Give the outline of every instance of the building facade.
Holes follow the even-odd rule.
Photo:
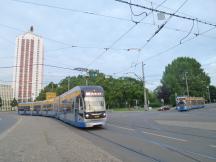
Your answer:
[[[44,52],[44,47],[42,38],[38,36],[33,33],[33,27],[31,27],[29,32],[25,33],[21,35],[16,38],[16,58],[14,71],[13,78],[13,94],[15,98],[16,98],[18,102],[23,102],[32,101],[38,96],[41,89],[42,89],[43,75]]]
[[[12,86],[10,85],[6,85],[0,84],[0,97],[2,101],[2,106],[0,107],[0,111],[10,111],[15,109],[11,107],[11,102],[13,99],[13,95]]]

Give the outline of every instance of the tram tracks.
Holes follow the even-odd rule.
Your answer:
[[[179,132],[166,129],[155,128],[142,126],[135,124],[133,124],[132,127],[127,128],[130,129],[134,129],[134,130],[138,128],[139,129],[145,129],[153,131],[156,131],[160,133],[162,132],[167,133],[167,132],[170,133],[177,135],[182,135],[195,137],[207,139],[211,139],[216,140],[216,137],[209,137],[201,135],[197,135],[189,133],[187,133]],[[115,123],[115,126],[117,124],[122,125],[119,123]],[[114,123],[109,123],[113,125]]]
[[[153,128],[149,127],[138,126],[136,125],[135,127],[138,128],[146,129],[160,132],[164,132],[167,133],[165,132],[171,133],[177,135],[182,135],[195,137],[207,139],[211,139],[215,140],[216,138],[216,137],[210,137],[199,135],[192,134],[190,133],[186,133],[173,131],[166,129]],[[134,125],[132,126],[134,127]]]
[[[100,141],[102,141],[103,145],[101,145],[101,142],[99,142],[99,147],[100,145],[103,149],[104,148],[104,144],[108,143],[117,147],[121,148],[121,150],[125,150],[140,156],[144,158],[149,161],[162,162],[167,160],[163,160],[158,157],[155,157],[151,155],[149,155],[149,153],[144,152],[143,149],[137,148],[134,144],[135,148],[131,147],[126,144],[125,144],[122,142],[112,138],[112,136],[108,137],[100,133],[102,129],[103,130],[108,131],[110,130],[98,128],[94,128],[78,129],[70,126],[69,124],[60,122],[62,124],[70,128],[73,128],[75,132],[88,139],[94,143],[98,144],[97,142]],[[204,161],[199,159],[201,158],[201,159],[205,158],[204,159],[216,160],[216,157],[212,157],[207,155],[203,155],[195,152],[186,151],[163,143],[162,142],[158,142],[154,140],[145,139],[141,139],[142,141],[159,147],[159,148],[167,150],[177,154],[184,157],[190,161],[194,161],[199,162]],[[120,133],[119,135],[123,134],[121,133],[123,132],[114,132],[116,133]],[[193,157],[193,155],[195,156],[197,157]],[[112,133],[112,130],[111,132],[108,133]]]
[[[108,138],[93,132],[94,131],[91,131],[87,130],[87,133],[92,135],[105,141],[115,145],[122,148],[126,150],[137,154],[142,156],[143,157],[147,158],[152,161],[161,162],[166,160],[162,160],[149,155],[143,152],[137,150],[133,148],[127,146]],[[183,151],[169,145],[161,143],[162,142],[158,142],[151,140],[144,140],[144,142],[148,142],[147,143],[159,146],[159,147],[173,152],[185,157],[186,158],[191,160],[193,161],[200,162],[202,161],[198,159],[191,156],[190,153],[190,152]]]
[[[132,148],[130,148],[124,145],[114,141],[110,139],[103,136],[97,134],[90,131],[88,131],[86,132],[97,137],[103,140],[105,140],[105,141],[118,146],[129,151],[137,154],[150,160],[152,160],[158,162],[162,162],[162,160],[156,158],[146,154],[142,152],[136,150]]]

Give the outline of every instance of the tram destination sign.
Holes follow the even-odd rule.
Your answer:
[[[103,93],[101,92],[96,92],[93,91],[89,92],[85,92],[85,96],[87,97],[90,96],[93,97],[91,96],[98,97],[103,96]]]

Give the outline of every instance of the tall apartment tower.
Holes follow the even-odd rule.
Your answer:
[[[38,36],[33,33],[33,26],[30,26],[30,31],[25,33],[21,35],[16,38],[16,58],[14,71],[13,76],[13,95],[18,101],[19,102],[25,102],[32,101],[37,97],[39,93],[42,88],[43,76],[44,51],[44,47],[42,38]]]

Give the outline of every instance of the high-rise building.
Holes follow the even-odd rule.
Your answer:
[[[15,109],[11,107],[11,102],[13,98],[12,88],[11,85],[8,85],[0,84],[0,95],[2,106],[0,107],[0,111],[10,111]]]
[[[16,38],[16,58],[14,71],[13,78],[13,88],[14,94],[13,92],[14,97],[19,101],[17,102],[23,102],[32,101],[37,97],[39,93],[42,88],[43,76],[44,51],[44,47],[42,37],[38,36],[33,33],[33,28],[31,25],[30,31],[25,33],[21,35]]]

